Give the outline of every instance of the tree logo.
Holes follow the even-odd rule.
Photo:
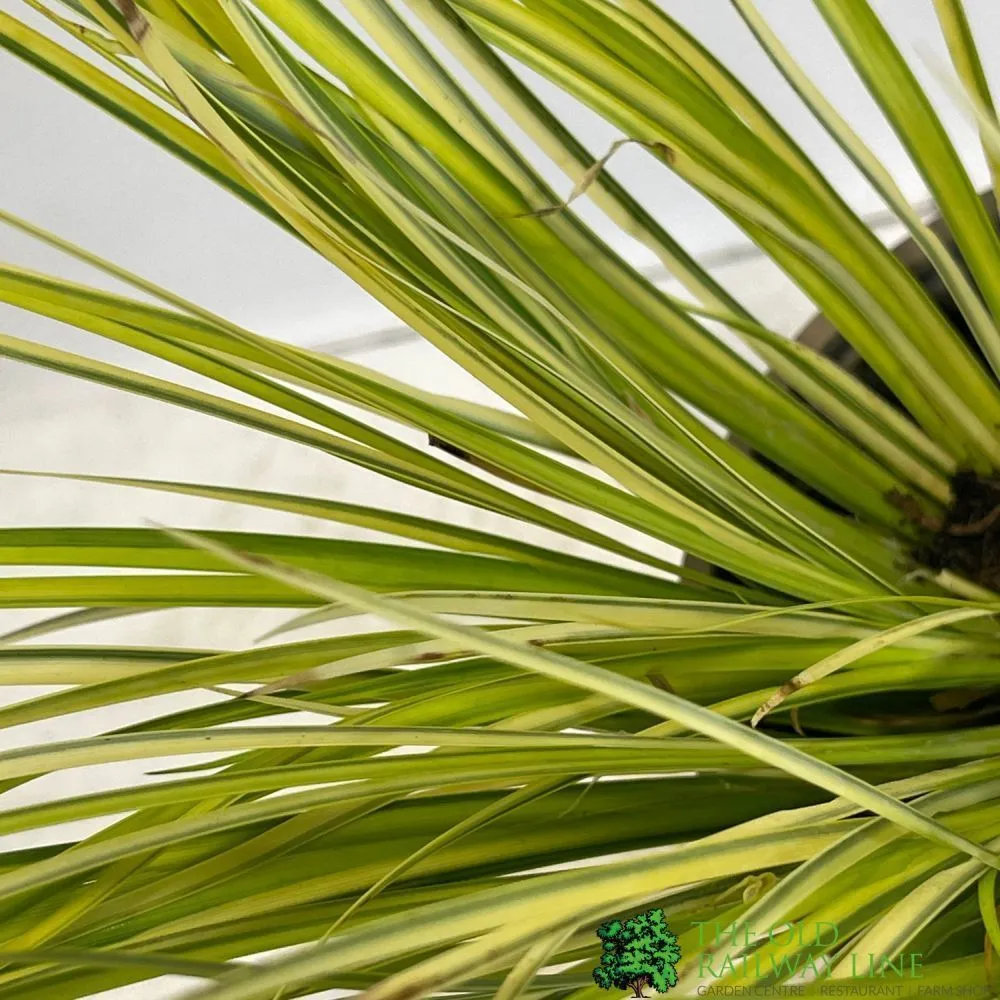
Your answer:
[[[594,981],[603,989],[631,989],[635,998],[645,997],[643,988],[650,985],[659,993],[664,993],[677,984],[678,978],[675,966],[681,955],[676,935],[669,930],[662,909],[652,909],[624,921],[616,920],[609,921],[598,927],[597,934],[603,944],[600,965],[593,970]]]

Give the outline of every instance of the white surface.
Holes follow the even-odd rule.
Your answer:
[[[507,519],[388,480],[317,451],[200,414],[40,370],[21,392],[16,382],[6,398],[6,418],[0,426],[0,467],[183,480],[272,490],[378,505],[501,532],[511,530]],[[319,520],[242,506],[106,486],[1,477],[0,525],[141,525],[146,519],[190,527],[310,533],[343,538],[372,537],[364,531]],[[194,610],[149,614],[87,628],[87,640],[184,645],[243,646],[290,614],[286,611]],[[489,392],[424,341],[415,339],[386,349],[354,355],[354,360],[421,387],[482,402],[494,402]],[[811,306],[768,261],[758,259],[720,270],[719,277],[782,330],[791,334],[810,316]],[[38,612],[0,612],[0,629],[6,630],[38,617]],[[518,526],[519,533],[538,541],[553,537],[544,530]],[[589,554],[586,545],[559,541],[573,551]],[[406,440],[422,445],[424,436],[407,430]],[[598,525],[601,520],[583,511],[581,520]],[[23,366],[7,364],[8,372],[17,377]]]
[[[180,293],[268,333],[299,342],[324,343],[390,324],[393,318],[361,289],[224,191],[6,52],[0,52],[0,197],[3,207],[126,265]],[[865,213],[881,207],[857,173],[810,118],[765,57],[726,0],[663,0],[664,5],[733,67],[826,170],[850,201]],[[838,106],[894,172],[913,199],[923,197],[923,185],[809,2],[802,0],[761,0],[759,5]],[[741,238],[733,226],[640,149],[626,147],[614,159],[610,170],[633,189],[693,253],[708,253]],[[943,50],[930,0],[879,0],[876,4],[907,53]],[[552,87],[538,81],[539,91],[598,156],[616,136],[610,126]],[[84,270],[0,227],[0,257],[83,279]],[[986,176],[973,132],[946,97],[939,104],[977,180]],[[637,262],[649,262],[649,254],[586,205],[580,210],[615,247]],[[966,0],[979,37],[989,42],[1000,34],[1000,6],[992,0]],[[60,336],[37,320],[0,309],[0,323],[8,332],[31,336]],[[48,31],[45,21],[18,0],[0,0],[0,8]],[[559,190],[569,191],[572,182],[541,164]]]

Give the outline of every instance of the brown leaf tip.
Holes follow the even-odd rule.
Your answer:
[[[136,42],[141,43],[151,27],[145,16],[133,0],[115,0],[124,18],[126,25]]]
[[[666,164],[671,166],[675,164],[676,160],[676,154],[673,148],[662,142],[651,142],[647,144],[649,149],[660,157]]]

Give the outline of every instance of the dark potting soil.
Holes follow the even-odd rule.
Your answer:
[[[891,494],[888,499],[899,507],[905,519],[922,527],[921,538],[911,550],[912,561],[933,571],[948,570],[990,589],[1000,589],[1000,472],[985,477],[964,469],[957,473],[951,483],[954,499],[941,524],[929,523],[920,506],[913,498]],[[933,269],[926,263],[918,277],[946,318],[958,332],[975,357],[985,366],[986,360],[961,312]],[[904,413],[905,408],[882,380],[843,338],[837,338],[825,352],[876,394]]]
[[[915,549],[914,556],[917,561],[933,570],[951,570],[974,582],[995,589],[1000,586],[1000,476],[982,477],[970,471],[961,471],[952,479],[953,503],[946,513],[942,524]]]

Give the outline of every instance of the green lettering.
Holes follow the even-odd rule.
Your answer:
[[[800,954],[792,955],[778,956],[776,961],[775,955],[770,957],[772,973],[777,976],[783,974],[791,975],[796,972],[800,959]]]

